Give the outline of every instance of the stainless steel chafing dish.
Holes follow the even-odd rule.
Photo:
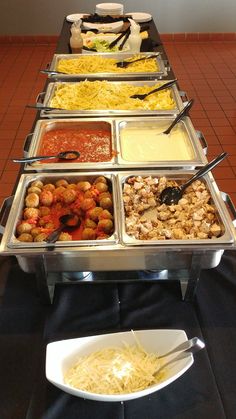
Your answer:
[[[133,57],[137,57],[137,54],[127,53],[107,53],[103,53],[85,54],[81,56],[81,54],[55,54],[51,63],[49,67],[48,74],[50,78],[64,80],[74,78],[80,78],[84,79],[86,78],[90,79],[94,78],[99,79],[115,79],[113,78],[125,79],[129,78],[136,79],[158,78],[160,79],[165,76],[167,76],[167,71],[164,63],[162,59],[160,54],[156,56],[156,61],[158,70],[154,72],[132,72],[132,67],[127,67],[131,70],[123,73],[119,72],[119,73],[112,72],[108,73],[103,72],[97,73],[90,73],[92,72],[77,74],[59,74],[55,73],[58,67],[60,60],[77,59],[85,57],[93,58],[100,57],[104,60],[109,59],[114,59],[118,61],[126,60]],[[147,57],[154,54],[153,52],[143,52],[138,55],[143,57]]]
[[[4,231],[0,248],[0,254],[5,255],[15,255],[21,268],[27,272],[36,272],[41,263],[47,272],[107,271],[112,270],[173,269],[191,269],[194,260],[201,269],[212,268],[219,264],[224,249],[235,249],[235,229],[226,206],[211,174],[206,175],[205,180],[210,190],[220,218],[224,226],[224,233],[221,238],[214,240],[164,241],[149,243],[137,243],[133,242],[125,243],[127,238],[124,232],[123,206],[120,195],[123,182],[128,176],[140,174],[140,172],[118,172],[110,173],[106,171],[105,175],[112,181],[115,215],[115,232],[112,238],[101,243],[79,242],[74,243],[66,242],[56,243],[51,251],[43,243],[16,243],[14,231],[22,209],[26,186],[34,180],[67,178],[72,179],[79,176],[88,177],[99,176],[98,172],[87,174],[69,173],[59,174],[34,174],[22,175],[19,183],[5,228],[3,226],[3,212],[1,216],[1,231]],[[190,176],[190,172],[182,171],[175,172],[153,171],[148,174],[158,176],[164,175],[176,179],[185,179]],[[230,205],[233,210],[233,218],[235,219],[235,209]]]
[[[45,119],[38,120],[33,134],[29,135],[26,141],[24,152],[25,157],[36,156],[40,153],[40,147],[43,136],[52,130],[63,129],[102,129],[111,133],[111,139],[112,155],[110,161],[102,162],[69,162],[64,161],[58,162],[51,160],[46,163],[43,161],[25,165],[26,171],[53,171],[58,170],[62,171],[67,170],[99,170],[133,168],[148,168],[152,167],[167,168],[185,168],[187,169],[199,167],[206,163],[206,159],[205,154],[207,150],[207,145],[204,138],[201,133],[195,131],[190,119],[186,116],[179,124],[180,128],[186,135],[186,146],[191,154],[191,158],[183,160],[171,158],[167,160],[162,160],[142,161],[137,158],[135,161],[128,161],[123,154],[121,142],[121,135],[124,130],[134,128],[138,130],[149,130],[163,126],[163,124],[169,126],[173,120],[175,116],[162,117],[130,118],[89,118]],[[144,133],[144,147],[148,147],[148,136]]]
[[[139,109],[133,110],[114,110],[110,109],[98,110],[72,110],[54,109],[50,109],[51,100],[54,96],[56,90],[59,85],[64,84],[70,84],[83,83],[83,81],[79,82],[52,82],[48,84],[46,92],[43,92],[39,94],[36,100],[36,107],[42,108],[40,107],[47,108],[41,110],[40,115],[42,117],[56,117],[67,116],[71,117],[80,116],[117,116],[121,115],[132,116],[137,115],[141,116],[156,115],[176,115],[179,111],[183,109],[184,105],[181,96],[186,97],[185,93],[179,91],[175,85],[171,86],[169,89],[175,102],[176,106],[174,109],[166,110],[143,110]],[[110,81],[109,83],[115,84],[117,86],[127,84],[137,86],[146,86],[150,87],[150,88],[156,84],[156,81],[145,80],[141,81]],[[166,83],[171,80],[165,80]],[[89,82],[93,84],[93,81]]]

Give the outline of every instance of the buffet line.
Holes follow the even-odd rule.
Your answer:
[[[185,94],[178,89],[177,80],[168,77],[168,70],[160,52],[131,52],[128,38],[124,52],[112,52],[101,53],[88,50],[88,46],[79,54],[55,54],[49,67],[43,71],[48,77],[45,92],[40,93],[34,106],[40,113],[32,134],[27,137],[21,164],[25,164],[14,197],[4,203],[0,217],[2,236],[0,251],[2,255],[15,255],[21,268],[27,272],[36,272],[42,262],[46,272],[55,272],[182,269],[190,270],[197,265],[204,269],[217,266],[225,249],[235,249],[235,211],[229,197],[219,191],[213,175],[209,173],[189,187],[176,205],[161,203],[159,197],[165,187],[179,187],[207,163],[207,146],[204,135],[195,130],[187,111],[183,112],[187,103]],[[98,38],[113,36],[113,42],[119,34],[99,34]],[[176,124],[176,118],[181,111],[183,115]],[[89,38],[84,30],[84,40]],[[166,130],[173,125],[167,135]]]

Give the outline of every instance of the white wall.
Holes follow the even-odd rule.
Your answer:
[[[145,2],[144,0],[124,0],[122,3],[124,4],[125,12],[140,11],[148,12],[152,14],[160,33],[197,32],[236,32],[236,0],[150,0]],[[93,0],[1,0],[0,17],[1,15],[0,35],[57,35],[60,31],[63,20],[67,14],[83,12],[94,12],[95,6],[99,1]]]

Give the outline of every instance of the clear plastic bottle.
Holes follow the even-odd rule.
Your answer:
[[[82,53],[83,43],[83,39],[81,35],[81,20],[78,20],[73,23],[71,27],[70,48],[71,46],[72,53]]]
[[[139,25],[134,21],[135,20],[129,19],[130,23],[130,35],[128,39],[129,49],[130,47],[130,52],[134,53],[138,53],[140,52],[141,44],[142,40],[140,32],[140,25]]]

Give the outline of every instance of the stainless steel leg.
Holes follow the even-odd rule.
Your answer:
[[[192,255],[191,267],[189,272],[189,276],[186,289],[184,294],[183,295],[183,299],[186,301],[193,301],[194,296],[198,282],[200,276],[201,270],[201,265],[202,255],[197,253]]]

